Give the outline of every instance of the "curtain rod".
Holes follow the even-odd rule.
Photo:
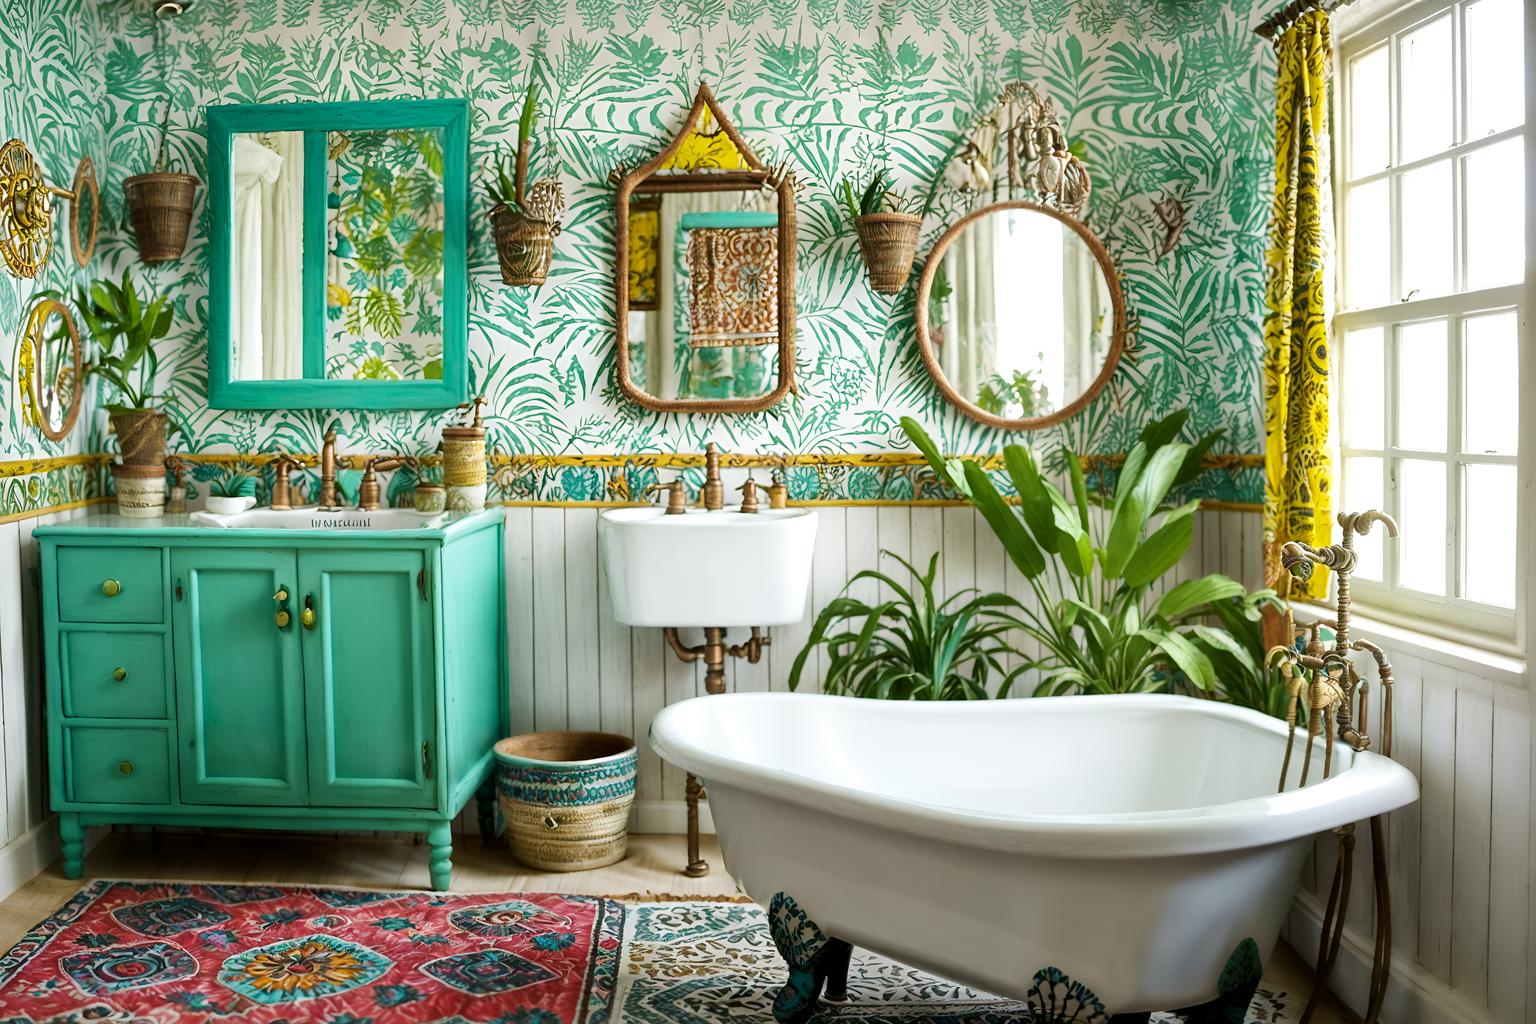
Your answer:
[[[1253,31],[1260,36],[1274,43],[1280,34],[1303,14],[1312,10],[1333,11],[1350,3],[1354,0],[1293,0],[1260,23]]]

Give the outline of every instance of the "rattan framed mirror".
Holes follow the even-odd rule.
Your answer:
[[[661,152],[637,168],[620,167],[609,177],[616,185],[616,359],[618,388],[627,399],[655,411],[711,414],[756,412],[771,407],[793,390],[795,358],[795,185],[786,167],[770,167],[752,152],[705,84],[701,84],[681,129]]]
[[[988,425],[1013,430],[1037,429],[1060,423],[1081,410],[1108,384],[1126,348],[1127,308],[1116,267],[1103,244],[1083,222],[1058,209],[1022,199],[988,204],[967,214],[940,236],[926,260],[917,295],[917,336],[924,364],[944,397],[965,414]]]

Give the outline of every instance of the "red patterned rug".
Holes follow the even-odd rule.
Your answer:
[[[82,890],[0,959],[0,1024],[58,1024],[99,1021],[169,1024],[236,1019],[260,1024],[311,1021],[327,1024],[603,1024],[610,1014],[623,928],[623,905],[605,898],[540,894],[447,894],[237,885],[98,882]]]

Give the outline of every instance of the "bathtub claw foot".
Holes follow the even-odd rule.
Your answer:
[[[770,931],[776,947],[788,966],[788,980],[773,1001],[773,1015],[780,1024],[804,1024],[815,1011],[824,985],[828,999],[839,1001],[846,999],[847,977],[852,949],[850,944],[826,935],[791,897],[781,892],[773,896],[768,913]]]
[[[1262,979],[1263,967],[1257,944],[1252,938],[1245,938],[1232,953],[1221,974],[1218,984],[1218,996],[1209,1002],[1177,1011],[1188,1024],[1243,1024],[1250,1004]]]

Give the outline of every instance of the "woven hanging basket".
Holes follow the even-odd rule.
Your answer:
[[[124,466],[157,467],[163,473],[166,455],[167,431],[167,417],[162,413],[149,409],[113,413],[110,417],[113,433],[117,434]]]
[[[550,223],[532,220],[505,205],[496,205],[491,211],[490,216],[503,282],[510,286],[539,286],[545,283],[553,251],[553,235]]]
[[[876,292],[889,295],[900,292],[909,278],[915,255],[922,219],[915,215],[898,213],[876,213],[858,217],[856,224],[859,244],[868,272],[871,285]]]
[[[150,173],[127,178],[123,184],[128,213],[143,263],[154,264],[179,259],[186,248],[199,180],[194,176],[175,173]]]

